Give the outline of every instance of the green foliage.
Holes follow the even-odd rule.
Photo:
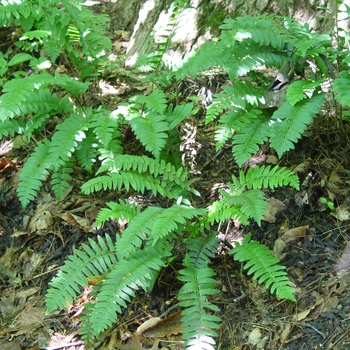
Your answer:
[[[216,145],[218,150],[228,143],[232,142],[232,150],[235,161],[240,166],[253,155],[257,153],[261,145],[267,142],[274,148],[279,157],[291,150],[312,123],[316,115],[320,114],[322,107],[329,98],[336,98],[343,108],[349,106],[349,95],[347,91],[349,60],[348,48],[340,45],[334,49],[330,35],[312,32],[307,24],[303,25],[289,18],[272,15],[264,15],[256,17],[246,16],[233,19],[226,19],[221,27],[222,31],[219,40],[206,43],[173,74],[177,78],[190,75],[195,76],[207,70],[213,70],[218,67],[229,74],[231,81],[230,86],[223,86],[221,91],[214,95],[212,103],[207,110],[206,123],[218,122],[215,135]],[[281,91],[271,90],[270,81],[260,78],[262,73],[254,71],[260,66],[282,68],[287,61],[289,63],[290,71],[283,72],[290,84]],[[308,78],[302,77],[293,82],[295,70],[308,71]],[[324,92],[324,83],[333,78],[334,80],[328,95]],[[340,114],[337,118],[342,118],[342,108],[337,108]],[[334,76],[339,69],[339,77]],[[271,105],[271,101],[279,102]]]
[[[16,49],[0,55],[1,94],[0,99],[0,137],[21,135],[28,140],[35,139],[38,143],[20,172],[17,192],[23,208],[36,199],[44,181],[51,179],[52,190],[59,200],[72,183],[73,171],[86,170],[92,177],[80,187],[86,196],[99,191],[117,191],[119,202],[108,202],[98,215],[95,225],[102,227],[107,220],[125,220],[128,225],[119,237],[98,237],[75,251],[52,281],[46,299],[49,312],[73,302],[90,280],[97,280],[92,293],[93,300],[84,307],[81,336],[90,344],[105,330],[114,323],[137,292],[151,293],[159,271],[173,261],[176,253],[184,251],[178,282],[183,284],[178,296],[182,310],[183,338],[186,349],[213,349],[220,321],[220,311],[211,299],[217,292],[214,267],[209,267],[216,253],[218,224],[234,219],[246,224],[253,220],[260,225],[267,208],[265,192],[284,185],[299,189],[298,177],[286,168],[265,166],[239,171],[220,193],[220,199],[197,208],[193,198],[200,195],[194,186],[196,179],[185,170],[180,150],[181,128],[197,107],[190,99],[169,98],[163,89],[173,82],[209,71],[220,71],[228,74],[231,82],[214,95],[211,105],[207,108],[205,122],[216,126],[215,138],[217,151],[230,141],[234,160],[240,167],[268,141],[280,157],[297,143],[331,94],[342,108],[350,105],[347,93],[349,58],[343,47],[333,48],[329,36],[309,31],[308,25],[301,25],[293,20],[276,16],[242,17],[224,20],[220,39],[205,44],[178,68],[164,60],[164,55],[176,33],[179,18],[188,1],[175,0],[169,20],[154,50],[138,59],[138,68],[140,72],[152,71],[147,79],[153,83],[153,90],[147,95],[135,95],[111,112],[99,106],[89,107],[83,97],[97,83],[96,79],[102,72],[111,43],[103,34],[107,21],[105,16],[97,16],[77,0],[24,1],[20,3],[0,0],[0,18],[4,26],[21,29],[21,40],[16,40]],[[251,241],[249,235],[230,252],[235,260],[246,262],[244,268],[278,297],[295,300],[286,271],[263,245]],[[271,81],[256,68],[276,68],[290,80],[280,104],[270,107],[266,91],[277,97],[281,90],[271,90]],[[136,194],[157,198],[162,206],[131,203],[127,198]],[[127,137],[120,131],[128,127],[139,146],[136,155],[124,149]],[[52,70],[62,60],[69,63],[71,76]],[[291,82],[296,68],[309,70],[310,75]],[[324,83],[332,80],[330,94],[324,88]],[[292,71],[282,72],[286,61]],[[341,72],[335,77],[332,70]]]
[[[268,165],[255,168],[250,168],[246,174],[242,171],[239,172],[239,178],[232,176],[232,183],[227,183],[228,191],[220,191],[222,199],[213,203],[210,208],[208,215],[208,223],[212,224],[222,222],[231,219],[238,220],[244,224],[248,224],[248,219],[253,218],[260,226],[261,220],[267,209],[267,205],[262,188],[269,189],[273,189],[280,186],[285,186],[289,185],[297,189],[299,188],[299,181],[297,176],[292,172],[285,168],[276,166],[272,168]]]
[[[296,301],[294,294],[294,289],[291,285],[284,267],[278,264],[279,260],[272,255],[273,253],[265,246],[255,241],[250,243],[251,234],[247,234],[242,243],[231,250],[230,253],[234,255],[234,260],[245,262],[244,269],[248,271],[248,275],[253,274],[253,278],[257,280],[260,284],[265,282],[266,288],[270,288],[271,293],[276,293],[278,297]]]

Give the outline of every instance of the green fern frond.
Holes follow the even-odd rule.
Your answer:
[[[141,191],[145,189],[150,189],[154,194],[159,193],[173,199],[175,194],[169,194],[175,190],[176,185],[186,191],[199,195],[199,193],[191,187],[192,181],[188,180],[188,173],[181,167],[177,168],[170,163],[163,160],[159,161],[155,159],[144,156],[140,156],[124,155],[120,154],[110,159],[109,168],[110,173],[108,176],[92,179],[83,185],[82,189],[84,193],[88,194],[95,191],[99,191],[103,188],[104,190],[109,189],[120,189],[123,185],[123,179],[126,181],[125,186],[127,188],[132,187],[136,190]],[[103,167],[103,171],[108,170]],[[119,174],[116,173],[118,170]]]
[[[181,205],[176,204],[164,210],[156,216],[154,218],[154,223],[150,230],[150,238],[152,241],[152,245],[156,244],[158,240],[167,236],[171,232],[178,231],[179,225],[183,227],[189,220],[205,213],[207,209],[197,209]]]
[[[218,66],[224,67],[229,60],[232,60],[232,53],[228,50],[213,41],[210,41],[202,45],[200,50],[191,57],[184,63],[182,67],[178,69],[175,73],[175,75],[178,80],[185,76],[191,75],[195,77],[200,72],[206,69]]]
[[[54,78],[51,75],[44,73],[38,75],[34,74],[24,78],[18,79],[14,79],[10,80],[4,85],[3,89],[3,93],[0,99],[0,117],[2,121],[6,120],[8,118],[12,118],[19,115],[23,115],[26,113],[23,110],[22,104],[30,102],[30,96],[33,91],[38,89],[42,86],[52,82]]]
[[[186,309],[182,311],[182,322],[183,330],[182,337],[185,341],[184,346],[188,349],[209,350],[214,350],[215,340],[212,338],[217,336],[215,329],[219,329],[219,324],[222,320],[217,316],[208,312],[218,312],[219,308],[208,301],[207,296],[220,293],[215,287],[216,283],[213,277],[215,273],[211,268],[205,267],[195,267],[191,262],[189,255],[186,255],[184,261],[184,268],[178,272],[182,275],[177,278],[186,284],[180,289],[178,298],[182,307]]]
[[[321,112],[320,106],[324,103],[324,94],[322,93],[300,102],[293,106],[286,102],[284,102],[281,106],[273,115],[273,120],[274,122],[271,126],[271,135],[270,139],[271,145],[276,151],[279,157],[280,157],[287,151],[294,148],[294,144],[299,140],[306,129],[308,124],[312,122],[315,115]]]
[[[241,205],[240,211],[248,217],[253,218],[260,227],[261,223],[261,219],[266,212],[268,207],[266,202],[264,193],[262,191],[255,189],[249,190],[237,195],[232,195],[222,190],[221,193],[224,197],[224,201],[231,206],[234,205]]]
[[[206,267],[210,264],[211,260],[217,253],[217,246],[219,243],[217,236],[217,232],[211,234],[203,236],[204,235],[199,235],[198,237],[192,238],[186,241],[186,246],[189,251],[188,254],[190,263],[196,268],[202,268]]]
[[[57,164],[63,165],[68,162],[79,143],[86,137],[85,132],[88,128],[88,124],[87,119],[80,114],[72,114],[65,119],[62,123],[57,126],[57,130],[53,136],[51,140],[50,148],[49,150],[51,154],[57,156]]]
[[[58,106],[60,106],[57,95],[52,93],[48,87],[42,86],[39,90],[34,90],[22,104],[21,107],[21,111],[22,115],[41,113],[48,113],[52,111],[59,112]]]
[[[312,94],[315,90],[317,88],[324,82],[324,79],[315,81],[302,80],[298,80],[292,83],[288,88],[286,94],[286,100],[291,104],[289,105],[293,106],[300,101],[301,101],[307,98],[308,94]]]
[[[208,224],[212,225],[215,223],[221,223],[226,221],[230,219],[239,221],[245,226],[248,222],[248,216],[243,213],[239,204],[235,205],[229,204],[223,199],[219,201],[215,201],[209,206],[207,215],[204,219]]]
[[[109,273],[104,276],[104,281],[97,288],[96,304],[86,304],[83,313],[83,321],[81,330],[82,338],[90,342],[117,320],[117,314],[121,313],[123,308],[127,307],[127,302],[130,302],[130,298],[135,296],[135,290],[142,288],[146,289],[149,282],[154,276],[154,272],[158,272],[165,265],[163,261],[170,255],[169,248],[160,250],[155,247],[149,247],[146,249],[137,251],[132,253],[127,257],[122,260],[117,262]]]
[[[53,190],[55,194],[57,199],[60,200],[70,186],[69,182],[72,178],[70,174],[71,173],[73,172],[73,162],[71,161],[66,163],[65,164],[65,165],[56,170],[52,175],[51,180],[52,190]]]
[[[149,112],[144,116],[136,116],[130,120],[130,124],[136,136],[141,142],[145,146],[146,150],[152,153],[156,159],[159,159],[160,153],[163,149],[166,144],[166,140],[168,136],[167,131],[169,130],[169,126],[166,120],[166,115],[158,114],[154,112]]]
[[[158,215],[164,211],[164,209],[159,207],[148,207],[134,218],[130,223],[129,221],[128,227],[124,230],[123,234],[120,239],[116,242],[116,249],[119,257],[123,258],[127,257],[129,254],[141,247],[143,241],[149,238],[152,227]]]
[[[236,190],[241,191],[246,187],[249,189],[259,189],[263,188],[268,189],[268,188],[273,189],[279,186],[291,186],[296,189],[299,189],[299,179],[297,175],[293,172],[284,167],[275,166],[271,167],[270,165],[253,168],[249,168],[246,175],[241,169],[239,173],[239,178],[232,176],[232,180],[236,188]]]
[[[233,136],[233,140],[232,142],[233,146],[232,151],[236,162],[240,167],[248,159],[259,151],[259,146],[266,142],[270,133],[268,122],[268,120],[261,115],[259,111],[254,111],[257,115],[257,119],[251,119],[249,123],[241,123],[239,130],[240,131]],[[250,115],[252,112],[250,110]]]
[[[347,71],[343,71],[339,73],[339,78],[338,78],[333,81],[333,88],[336,93],[336,94],[335,98],[339,101],[342,106],[350,106],[350,94],[349,90],[350,82],[350,75]]]
[[[173,109],[173,105],[169,105],[167,109],[167,121],[169,124],[169,130],[172,130],[177,126],[186,118],[190,116],[194,106],[193,102],[189,103],[175,106]]]
[[[271,19],[275,18],[272,16],[269,17],[264,15],[262,16],[252,17],[250,16],[238,17],[234,19],[226,19],[219,29],[223,29],[222,33],[220,37],[223,41],[228,42],[233,39],[239,42],[248,39],[250,39],[261,46],[269,46],[279,51],[284,47],[284,41],[280,34],[279,27]]]
[[[87,172],[91,174],[93,166],[96,162],[97,156],[99,152],[97,148],[98,144],[97,143],[96,137],[91,129],[85,133],[86,137],[80,141],[75,151],[75,153],[79,165],[84,168]]]
[[[167,106],[167,98],[165,94],[162,90],[158,89],[154,89],[151,94],[146,96],[140,95],[136,96],[129,101],[134,102],[132,101],[136,102],[141,106],[139,107],[144,107],[145,104],[145,106],[148,110],[153,111],[159,114],[164,114]]]
[[[125,220],[129,222],[135,217],[140,214],[140,209],[139,205],[135,204],[131,204],[127,202],[125,202],[120,198],[118,203],[114,202],[107,202],[106,204],[109,208],[102,208],[99,212],[95,224],[96,227],[100,226],[103,222],[107,221],[111,218]]]
[[[80,288],[88,285],[87,277],[93,280],[93,276],[97,276],[111,269],[117,262],[116,253],[112,239],[106,234],[105,241],[102,237],[97,236],[98,243],[89,238],[89,245],[82,244],[83,251],[76,250],[74,255],[69,256],[64,265],[58,273],[58,275],[49,283],[50,287],[46,296],[46,302],[48,313],[59,308],[65,308],[67,305],[67,301],[72,303],[74,299],[80,292]]]
[[[160,159],[166,162],[171,164],[177,169],[183,168],[182,167],[182,157],[180,151],[181,142],[180,133],[178,128],[173,129],[169,131],[169,132],[166,145],[162,151],[160,155]]]
[[[1,1],[0,12],[0,21],[2,24],[2,26],[8,26],[12,24],[14,19],[18,19],[22,17],[26,19],[30,16],[31,12],[30,10],[30,6],[28,6],[28,4],[25,5],[21,2],[18,3],[7,0],[3,0]]]
[[[103,111],[93,114],[92,119],[90,126],[96,136],[97,139],[101,144],[103,148],[107,148],[110,142],[113,138],[115,131],[118,130],[118,124],[117,120],[109,116]]]
[[[83,184],[81,188],[84,194],[88,194],[102,190],[106,191],[109,190],[118,190],[125,188],[128,192],[130,188],[143,194],[146,190],[150,190],[155,195],[160,194],[165,197],[173,199],[178,199],[183,192],[180,187],[161,179],[155,177],[150,174],[143,174],[133,171],[121,171],[118,173],[111,173],[111,174],[94,178]]]
[[[7,120],[1,122],[0,137],[1,140],[2,138],[2,136],[12,136],[12,137],[16,134],[21,134],[22,132],[20,131],[24,128],[24,124],[22,120],[12,119],[5,119]],[[1,119],[1,114],[0,117]]]
[[[60,74],[56,72],[54,78],[54,80],[48,82],[52,85],[57,86],[58,86],[62,88],[66,91],[77,97],[86,92],[89,87],[91,84],[91,82],[86,82],[78,81],[75,79],[65,74]]]
[[[36,196],[38,191],[48,175],[48,171],[52,166],[52,156],[49,152],[49,141],[44,139],[44,142],[38,145],[30,156],[25,163],[22,168],[19,175],[19,181],[17,189],[17,193],[23,209],[28,205],[30,201],[34,200]]]
[[[288,277],[284,266],[278,265],[279,260],[273,256],[271,251],[265,246],[257,242],[250,242],[251,234],[248,234],[244,239],[242,243],[233,248],[229,253],[234,255],[234,260],[241,262],[248,262],[244,265],[244,269],[248,270],[248,275],[253,274],[253,278],[257,280],[259,284],[265,282],[266,288],[270,288],[272,295],[275,291],[278,297],[296,301],[296,300],[293,294],[294,290]]]

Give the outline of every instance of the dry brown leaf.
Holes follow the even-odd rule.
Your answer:
[[[332,210],[331,215],[341,221],[348,221],[350,218],[349,206],[345,203],[344,203],[339,206],[333,211]]]
[[[61,218],[65,221],[70,225],[76,227],[85,232],[94,232],[94,228],[92,223],[87,219],[76,215],[69,212],[64,212],[66,213],[61,213],[56,215]]]
[[[137,329],[137,334],[149,338],[160,338],[181,333],[182,332],[181,319],[181,310],[169,316],[164,319],[156,318],[158,320],[154,321],[152,319],[147,321]]]
[[[259,328],[254,328],[250,334],[248,340],[249,344],[256,345],[260,343],[262,334]]]
[[[349,242],[348,242],[342,254],[338,260],[334,267],[334,271],[338,274],[336,275],[342,275],[349,270],[350,264],[350,246]]]
[[[283,330],[281,335],[280,340],[282,344],[286,342],[293,328],[292,328],[291,324],[286,324]]]
[[[272,197],[267,200],[268,208],[265,214],[263,215],[262,220],[266,221],[270,223],[274,223],[276,219],[275,217],[276,213],[277,213],[285,209],[286,207],[286,205],[281,201],[273,197]]]
[[[293,242],[291,241],[296,241],[300,238],[305,236],[305,234],[309,228],[308,224],[304,226],[302,226],[296,227],[285,232],[280,238],[281,239],[286,243]]]

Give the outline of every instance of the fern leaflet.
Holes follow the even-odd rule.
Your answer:
[[[240,211],[248,217],[254,218],[254,220],[258,223],[259,227],[261,223],[261,219],[265,213],[267,209],[267,203],[263,192],[259,190],[249,190],[237,195],[232,195],[223,191],[220,193],[224,196],[224,200],[229,206],[236,205],[240,205]]]
[[[64,166],[64,163],[68,162],[78,145],[78,142],[81,142],[86,136],[84,131],[88,130],[86,118],[79,114],[72,114],[60,124],[57,127],[57,132],[53,135],[50,146],[50,153],[57,157],[57,163]]]
[[[347,71],[343,71],[339,73],[339,78],[335,79],[333,82],[333,88],[334,90],[337,94],[335,98],[339,101],[342,106],[350,106],[350,95],[349,93],[350,75]]]
[[[249,123],[242,123],[239,133],[235,134],[232,141],[233,145],[232,151],[236,162],[240,167],[248,159],[259,151],[259,146],[268,140],[269,132],[268,121],[259,114],[257,119],[251,119]]]
[[[151,228],[150,233],[150,237],[152,240],[152,245],[156,244],[158,240],[167,236],[171,232],[177,230],[179,225],[184,226],[188,220],[205,213],[207,209],[197,209],[175,204],[169,208],[165,209],[154,218],[154,223]]]

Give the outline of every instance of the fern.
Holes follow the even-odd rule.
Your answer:
[[[67,118],[59,125],[58,125],[56,133],[52,136],[50,147],[50,151],[53,155],[57,155],[57,163],[62,165],[67,162],[71,158],[72,154],[78,146],[78,142],[80,142],[86,137],[85,132],[88,128],[86,119],[80,114],[76,113],[71,115]]]
[[[342,106],[350,106],[350,95],[348,89],[349,84],[350,80],[350,75],[347,71],[343,71],[339,73],[339,78],[335,79],[333,83],[333,87],[335,92],[337,94],[335,98],[340,102]]]
[[[303,133],[306,129],[308,124],[312,123],[314,116],[321,111],[320,107],[324,101],[324,94],[319,94],[309,99],[301,101],[293,106],[286,102],[273,114],[273,120],[274,122],[271,126],[271,136],[270,140],[272,146],[280,157],[283,153],[294,148],[294,143],[298,141]]]
[[[84,287],[88,285],[87,277],[92,280],[97,276],[111,269],[117,262],[117,258],[113,241],[107,234],[104,241],[100,236],[97,236],[98,243],[89,238],[89,245],[82,244],[83,251],[76,250],[76,255],[69,256],[64,267],[62,267],[58,274],[50,283],[50,288],[46,296],[46,302],[48,313],[59,308],[65,308],[67,301],[72,303],[74,299],[80,292],[80,287]]]
[[[233,146],[232,151],[236,162],[240,167],[248,159],[249,159],[252,154],[256,154],[259,150],[259,146],[266,142],[268,138],[269,134],[268,121],[262,117],[254,119],[251,119],[249,123],[241,123],[239,133],[233,136],[233,140],[232,142]]]
[[[120,198],[119,203],[111,202],[106,203],[109,208],[104,208],[100,210],[98,215],[96,219],[96,226],[100,226],[103,222],[107,221],[112,218],[130,221],[136,216],[140,213],[140,207],[136,204],[133,205],[123,202]]]
[[[179,271],[181,275],[177,278],[185,283],[179,292],[180,305],[185,309],[182,313],[183,338],[187,349],[214,349],[215,340],[212,338],[218,336],[214,330],[218,328],[218,324],[221,320],[218,316],[209,314],[208,311],[220,311],[217,307],[208,301],[207,296],[219,293],[215,287],[216,283],[213,277],[215,274],[211,268],[208,268],[211,258],[215,257],[216,247],[218,241],[214,233],[205,237],[201,236],[188,240],[186,244],[189,251],[184,260],[184,269]]]
[[[52,188],[55,194],[57,199],[60,200],[63,196],[68,188],[70,187],[70,183],[69,182],[72,178],[70,174],[73,172],[73,162],[66,162],[64,166],[62,166],[54,173],[53,174],[51,178],[51,182]]]
[[[177,229],[183,228],[188,221],[189,220],[204,214],[207,211],[204,209],[197,209],[188,207],[183,205],[179,205],[175,204],[175,205],[163,210],[160,214],[155,216],[154,224],[152,225],[150,238],[152,241],[152,245],[156,244],[158,240],[165,237],[171,233],[179,230]]]
[[[188,174],[182,167],[176,169],[171,163],[167,163],[160,161],[143,156],[119,155],[113,159],[110,159],[109,168],[112,173],[92,179],[82,186],[82,191],[86,194],[102,190],[115,189],[119,190],[124,186],[128,191],[130,187],[142,193],[146,190],[151,190],[154,195],[160,194],[169,198],[177,199],[181,196],[189,192],[199,195],[199,193],[191,187],[191,181],[187,180]],[[103,165],[103,171],[107,170]]]
[[[89,342],[114,323],[117,319],[117,314],[122,312],[122,308],[126,308],[127,304],[135,294],[135,290],[142,288],[146,289],[153,275],[153,271],[158,272],[161,268],[165,266],[164,261],[170,254],[169,248],[162,245],[162,249],[151,247],[131,253],[130,255],[122,260],[117,262],[112,270],[104,276],[104,281],[96,288],[97,296],[95,304],[90,303],[85,305],[85,309],[83,312],[83,322],[81,330],[82,337]]]
[[[239,172],[239,177],[232,176],[232,183],[227,183],[228,191],[220,191],[222,199],[218,201],[214,201],[209,207],[205,221],[212,226],[215,223],[224,222],[230,219],[237,220],[243,224],[247,224],[249,218],[253,218],[260,226],[261,220],[267,209],[267,205],[264,194],[261,190],[262,187],[274,189],[278,186],[285,186],[289,185],[297,189],[299,188],[299,178],[291,171],[282,167],[261,166],[256,168],[250,168],[246,174],[242,171]]]
[[[44,142],[38,145],[35,150],[25,163],[19,175],[19,183],[17,188],[17,192],[18,196],[23,208],[24,208],[36,197],[37,191],[41,188],[42,182],[46,179],[49,174],[48,170],[52,168],[52,156],[49,152],[49,144],[48,140],[44,140]]]
[[[164,209],[157,207],[148,207],[131,221],[128,226],[123,233],[122,237],[117,241],[116,246],[117,251],[121,258],[125,258],[131,253],[141,248],[142,242],[147,239],[150,235],[151,230],[156,219],[155,219]]]
[[[161,152],[166,144],[166,140],[168,136],[166,132],[169,130],[169,126],[166,120],[166,116],[158,114],[153,112],[148,112],[145,116],[139,115],[135,115],[130,121],[131,126],[133,130],[142,143],[145,147],[147,151],[151,152],[155,158],[159,158]]]
[[[296,174],[289,170],[284,167],[259,166],[261,167],[249,168],[246,174],[242,171],[239,172],[239,179],[233,176],[232,179],[235,186],[238,191],[242,191],[246,187],[250,189],[256,189],[267,188],[273,189],[279,186],[287,186],[289,185],[296,189],[299,189],[299,179]]]
[[[244,239],[241,244],[239,244],[228,253],[235,255],[234,256],[234,260],[242,262],[246,262],[244,269],[248,270],[248,275],[253,274],[253,278],[257,280],[261,284],[265,282],[266,288],[270,288],[271,293],[275,293],[279,297],[288,299],[295,302],[296,300],[293,294],[294,290],[288,277],[284,266],[278,265],[279,260],[273,256],[271,251],[265,246],[257,242],[250,242],[251,234],[248,234]]]
[[[252,218],[256,221],[259,226],[261,225],[261,219],[265,213],[268,207],[266,202],[264,193],[259,190],[250,190],[242,193],[238,195],[232,195],[227,193],[223,191],[221,192],[224,197],[223,201],[229,205],[229,206],[238,205],[240,206],[240,212],[248,217]]]

